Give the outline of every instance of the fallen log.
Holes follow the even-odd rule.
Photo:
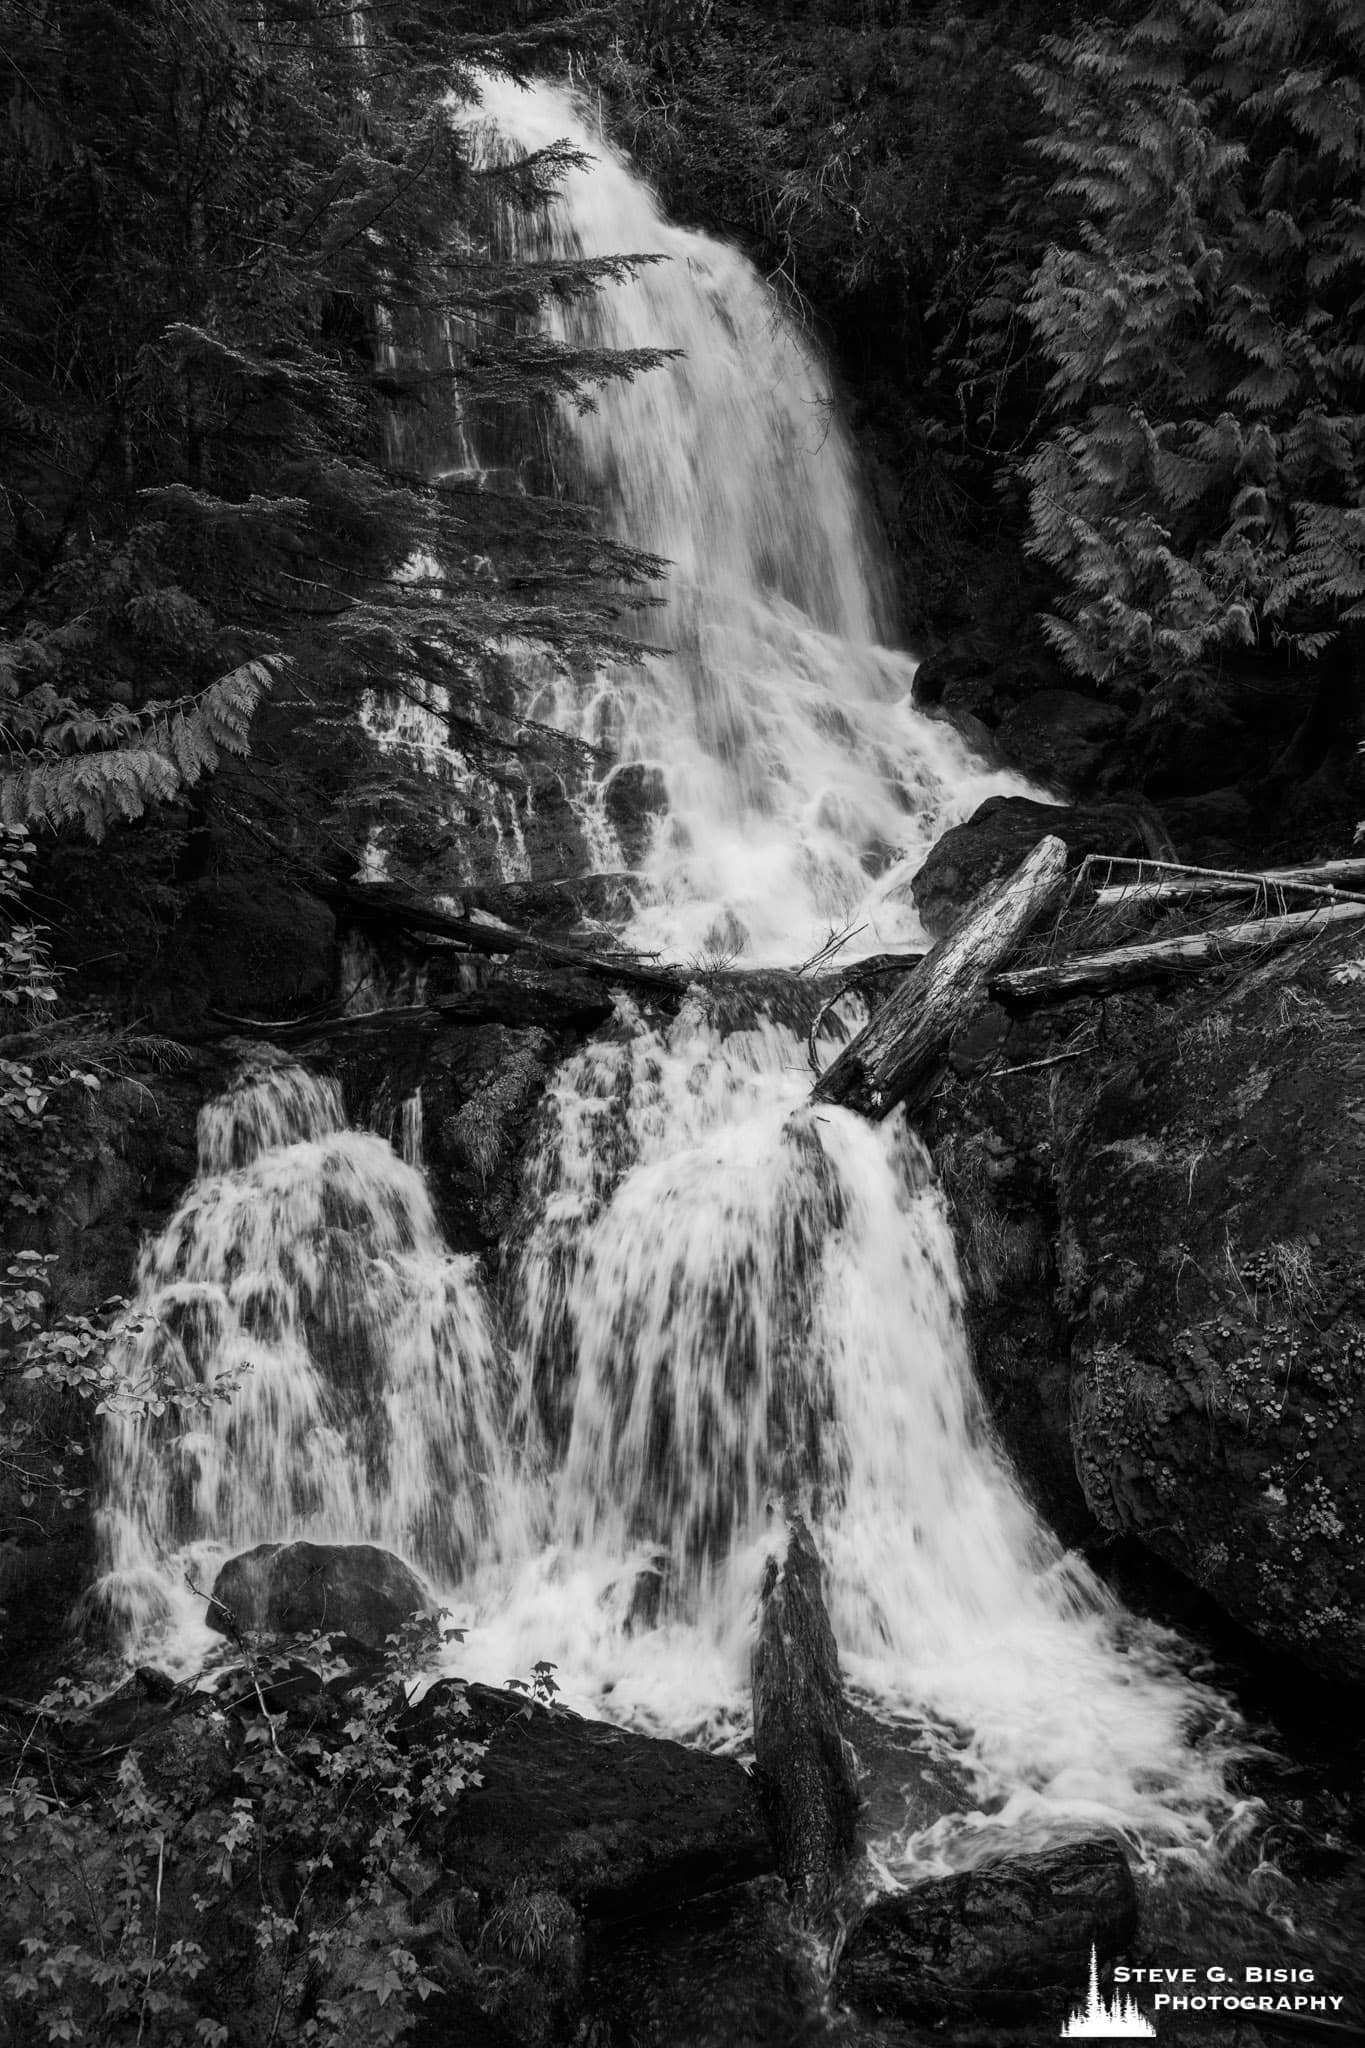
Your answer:
[[[751,1658],[755,1756],[774,1832],[780,1869],[794,1899],[814,1901],[845,1864],[853,1845],[859,1801],[853,1758],[841,1726],[842,1687],[836,1645],[824,1603],[820,1560],[805,1520],[795,1515],[789,1521],[785,1557],[769,1559],[760,1596],[760,1623]]]
[[[879,1120],[903,1102],[913,1109],[924,1101],[939,1077],[951,1034],[985,998],[990,977],[1003,967],[1034,923],[1061,900],[1066,880],[1066,846],[1052,836],[1041,840],[1008,878],[984,894],[957,927],[930,950],[816,1082],[811,1101],[838,1104]]]
[[[341,904],[358,919],[379,923],[386,928],[458,941],[467,950],[493,958],[523,953],[545,963],[568,967],[598,979],[646,989],[654,993],[680,996],[691,977],[676,969],[649,966],[629,955],[601,956],[534,937],[501,924],[485,922],[418,903],[387,883],[332,883],[326,890],[327,900]]]
[[[211,1013],[216,1022],[236,1033],[267,1038],[276,1044],[297,1046],[340,1037],[382,1037],[396,1030],[422,1030],[489,1024],[592,1028],[612,1016],[612,1002],[598,985],[569,975],[557,983],[494,982],[476,990],[432,998],[423,1003],[291,1020],[262,1020],[216,1010]]]
[[[990,995],[1010,1010],[1021,1011],[1082,996],[1102,996],[1181,972],[1197,972],[1252,955],[1274,951],[1342,923],[1356,922],[1365,917],[1365,900],[1330,904],[1277,917],[1255,919],[1208,931],[1072,957],[1035,968],[997,972],[990,978]]]
[[[1365,886],[1365,862],[1343,860],[1312,867],[1254,871],[1212,869],[1169,863],[1091,856],[1082,865],[1082,875],[1092,867],[1131,866],[1137,871],[1130,882],[1108,882],[1096,893],[1095,906],[1100,909],[1156,907],[1197,897],[1237,897],[1259,892],[1314,895],[1333,901],[1365,899],[1360,887],[1346,887],[1349,882]]]

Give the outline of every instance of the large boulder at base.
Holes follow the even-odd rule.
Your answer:
[[[1074,1051],[1075,1022],[1041,1012],[1010,1034],[1010,1066],[959,1085],[930,1136],[957,1228],[974,1347],[993,1415],[1023,1475],[1069,1543],[1131,1538],[1263,1643],[1332,1681],[1365,1685],[1365,1241],[1359,1228],[1365,1168],[1365,948],[1361,926],[1347,926],[1235,975],[1109,998],[1100,1039]]]
[[[207,1618],[210,1627],[228,1635],[237,1632],[285,1635],[321,1630],[344,1632],[369,1648],[379,1647],[412,1616],[432,1607],[431,1595],[412,1570],[393,1554],[373,1545],[318,1544],[301,1541],[261,1545],[228,1561],[219,1572],[212,1591]]]
[[[1006,714],[995,733],[995,744],[1002,758],[1034,781],[1072,795],[1086,795],[1096,787],[1105,769],[1117,760],[1128,715],[1118,707],[1069,689],[1050,689],[1031,694]]]
[[[590,2007],[612,2024],[611,2040],[630,2041],[637,2048],[800,2048],[829,2039],[820,1983],[811,1953],[794,1930],[781,1881],[770,1877],[689,1903],[643,1922],[615,1923],[597,1931],[591,1947],[588,1995]]]
[[[1137,806],[1117,804],[1059,806],[1016,796],[989,798],[964,824],[950,829],[938,839],[910,884],[915,906],[927,931],[936,938],[952,930],[981,891],[1014,870],[1043,838],[1054,834],[1063,840],[1074,863],[1086,854],[1139,855],[1152,852],[1151,825]]]
[[[527,1888],[551,1891],[598,1915],[641,1915],[769,1873],[776,1860],[753,1781],[739,1764],[685,1746],[470,1687],[468,1732],[489,1742],[478,1766],[482,1782],[468,1788],[441,1825],[438,1852],[444,1865],[491,1905]]]
[[[952,2017],[1007,2018],[1030,2016],[1065,1994],[1082,1995],[1087,1981],[1092,1945],[1102,1965],[1132,1942],[1137,1926],[1136,1891],[1123,1849],[1113,1840],[1075,1842],[1035,1854],[1008,1859],[878,1899],[849,1939],[838,1971],[837,1995],[860,2009],[921,2024]]]

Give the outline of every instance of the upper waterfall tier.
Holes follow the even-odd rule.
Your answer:
[[[723,957],[795,965],[847,927],[859,928],[848,958],[920,938],[908,884],[933,839],[995,791],[1023,788],[1017,778],[989,772],[947,725],[912,706],[913,658],[896,648],[890,576],[821,357],[738,249],[664,220],[651,193],[562,88],[487,82],[482,113],[487,149],[535,151],[565,141],[587,157],[538,215],[509,214],[504,229],[524,258],[650,256],[636,275],[547,311],[546,324],[575,349],[678,351],[674,358],[628,381],[608,381],[585,412],[566,402],[552,453],[555,473],[569,493],[593,503],[620,537],[667,560],[668,576],[633,618],[643,657],[587,676],[551,670],[525,650],[519,660],[528,710],[602,749],[615,763],[572,795],[591,863],[633,872],[626,939],[685,964]],[[623,847],[613,828],[612,781],[626,770],[663,796],[646,848]],[[430,760],[467,808],[467,780],[436,703],[426,728]],[[528,875],[527,834],[505,819],[499,829],[516,877]],[[411,705],[394,705],[379,716],[415,739]],[[506,794],[489,788],[487,810],[503,820]]]

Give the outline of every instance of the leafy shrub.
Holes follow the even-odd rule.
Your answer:
[[[448,1683],[428,1713],[410,1713],[409,1681],[455,1633],[427,1616],[407,1625],[372,1673],[355,1680],[322,1637],[259,1655],[247,1647],[229,1706],[160,1715],[150,1739],[104,1768],[89,1746],[96,1722],[72,1713],[72,1693],[36,1715],[0,1801],[0,1951],[13,1959],[0,1975],[0,2040],[19,2048],[38,2043],[145,2044],[145,2048],[284,2048],[284,2044],[380,2044],[402,2039],[413,2007],[437,1988],[419,1961],[422,1905],[440,1875],[421,1855],[421,1825],[446,1810],[473,1777],[483,1747],[463,1733],[464,1692]]]

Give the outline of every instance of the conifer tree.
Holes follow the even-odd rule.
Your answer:
[[[547,419],[558,398],[649,366],[654,356],[575,353],[540,334],[534,314],[545,298],[589,292],[628,263],[512,263],[499,256],[496,225],[504,208],[542,205],[570,156],[561,148],[500,165],[480,161],[470,135],[480,69],[520,75],[565,29],[544,22],[508,32],[433,0],[0,0],[0,43],[10,82],[0,132],[0,667],[0,813],[10,822],[75,820],[92,832],[192,783],[226,751],[242,751],[256,703],[284,675],[312,671],[337,690],[433,670],[473,694],[488,643],[513,632],[571,647],[609,637],[617,590],[657,566],[602,537],[585,511],[529,489],[485,490],[476,476],[433,474],[430,450],[451,443],[453,423],[512,409]]]
[[[1102,683],[1151,685],[1176,695],[1238,645],[1314,658],[1335,646],[1337,672],[1358,672],[1365,598],[1365,0],[1163,0],[1125,35],[1098,27],[1048,44],[1046,61],[1027,69],[1049,124],[1042,147],[1061,172],[1053,196],[1072,210],[1073,230],[1049,249],[1032,278],[1026,311],[1052,366],[1056,426],[1028,462],[1033,549],[1062,573],[1069,590],[1048,629],[1070,666]]]

